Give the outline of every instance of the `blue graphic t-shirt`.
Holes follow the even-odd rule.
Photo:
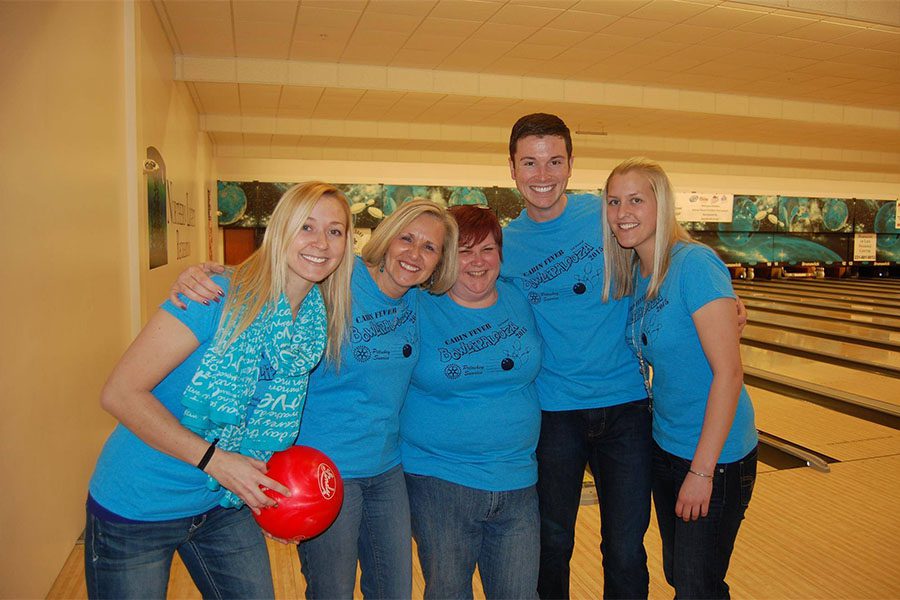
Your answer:
[[[102,450],[89,485],[90,496],[103,508],[121,517],[141,521],[162,521],[200,514],[216,506],[224,492],[220,490],[212,492],[207,489],[208,475],[194,466],[152,448],[121,424],[117,424]],[[167,301],[161,307],[188,327],[200,343],[197,349],[193,352],[152,390],[153,395],[179,420],[185,412],[181,402],[185,389],[194,375],[217,330],[224,301],[207,305],[186,300],[187,310],[182,310]],[[266,356],[261,353],[259,380],[248,409],[249,415],[265,395],[275,373]],[[220,275],[212,278],[227,294],[230,280]]]
[[[628,300],[602,302],[603,265],[600,199],[593,194],[569,195],[564,213],[552,221],[539,223],[530,219],[525,210],[504,231],[504,261],[501,274],[521,290],[532,306],[539,331],[543,339],[543,365],[536,381],[538,395],[543,410],[557,411],[611,406],[641,399],[646,396],[636,360],[623,341]]]
[[[349,338],[342,349],[342,361],[338,370],[332,362],[324,361],[311,373],[306,406],[297,443],[317,448],[332,459],[344,478],[369,477],[383,473],[400,464],[399,437],[399,412],[406,395],[412,371],[418,356],[417,291],[412,290],[397,300],[387,296],[379,289],[361,258],[356,256],[352,279],[352,320]]]
[[[705,414],[712,375],[692,318],[694,312],[708,303],[719,298],[735,298],[729,272],[719,257],[709,248],[703,245],[678,243],[674,248],[668,272],[657,296],[647,304],[644,300],[650,277],[637,276],[635,293],[630,307],[626,336],[629,345],[637,355],[639,343],[642,356],[653,366],[653,437],[662,449],[675,455],[691,461],[698,444]],[[734,421],[718,461],[725,463],[740,460],[757,445],[753,408],[746,389],[742,386]]]
[[[462,307],[446,295],[421,294],[420,311],[421,353],[401,415],[402,459],[405,472],[436,477],[465,486],[492,491],[520,489],[535,483],[537,478],[535,453],[540,425],[540,407],[533,383],[541,365],[541,343],[529,305],[512,285],[498,280],[498,300],[493,306],[479,309]]]

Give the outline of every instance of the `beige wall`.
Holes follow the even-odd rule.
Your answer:
[[[4,490],[0,497],[0,527],[5,539],[0,555],[0,597],[42,597],[48,591],[84,525],[83,501],[96,457],[115,421],[99,408],[97,398],[104,379],[142,321],[164,297],[172,279],[182,267],[206,256],[206,189],[216,190],[208,137],[198,131],[196,112],[185,87],[172,81],[173,55],[150,2],[4,2],[0,3],[0,67],[7,84],[0,98],[0,198],[2,204],[0,328],[0,390],[4,411],[0,426],[0,466]],[[139,165],[148,144],[158,147],[166,161],[173,197],[195,209],[195,227],[169,224],[169,264],[151,272],[148,268],[146,182]],[[191,252],[177,260],[176,228]]]
[[[43,597],[83,528],[85,486],[98,451],[113,422],[97,406],[98,388],[129,336],[126,239],[125,176],[122,167],[124,144],[123,84],[123,7],[120,3],[0,2],[0,69],[5,79],[0,100],[0,201],[2,205],[0,325],[0,396],[4,412],[0,424],[0,466],[3,491],[0,495],[0,529],[4,536],[0,559],[0,597]]]

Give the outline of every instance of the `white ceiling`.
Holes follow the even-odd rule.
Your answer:
[[[186,82],[219,156],[419,161],[467,163],[504,161],[509,128],[520,115],[538,111],[559,113],[575,131],[578,162],[643,154],[662,160],[819,170],[834,173],[900,173],[900,1],[896,0],[411,0],[253,0],[209,1],[153,0],[176,54],[175,77]]]

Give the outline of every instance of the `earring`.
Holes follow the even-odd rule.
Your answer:
[[[380,273],[383,273],[384,271],[385,265],[385,261],[383,257],[379,265],[379,269],[378,269]]]
[[[430,277],[428,287],[431,288],[434,286],[435,280],[435,276],[433,272],[432,273]]]

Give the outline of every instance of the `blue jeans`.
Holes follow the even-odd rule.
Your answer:
[[[426,585],[424,595],[425,599],[473,599],[472,578],[477,563],[486,599],[535,599],[539,556],[539,520],[536,490],[534,486],[516,490],[495,492],[467,487],[434,477],[406,473],[410,503],[413,534],[417,542],[418,554]]]
[[[412,559],[409,504],[402,468],[397,466],[382,474],[371,477],[344,479],[344,503],[335,522],[321,535],[298,545],[301,568],[307,584],[306,599],[353,599],[358,562],[361,570],[361,590],[364,598],[411,598]]]
[[[85,533],[85,575],[89,598],[152,598],[165,599],[174,552],[178,552],[193,580],[204,598],[274,598],[274,592],[269,560],[264,538],[249,509],[228,509],[216,508],[198,516],[159,522],[133,522],[123,523],[104,520],[88,511]]]
[[[596,484],[601,516],[601,546],[605,598],[647,598],[649,590],[649,577],[643,539],[649,525],[652,455],[651,414],[648,399],[609,407],[564,411],[543,411],[540,436],[537,449],[538,471],[538,490],[541,524],[541,552],[538,591],[541,598],[569,598],[569,563],[574,549],[575,527],[580,501],[585,466],[590,465]]]
[[[717,464],[713,476],[713,486],[708,515],[697,520],[685,522],[675,514],[675,506],[681,486],[690,468],[691,461],[672,455],[654,444],[653,479],[653,495],[662,543],[664,573],[668,583],[675,588],[675,597],[681,599],[697,598],[710,599],[730,598],[729,589],[725,579],[736,537],[751,497],[756,477],[757,461],[757,448],[753,449],[748,455],[736,462]]]

